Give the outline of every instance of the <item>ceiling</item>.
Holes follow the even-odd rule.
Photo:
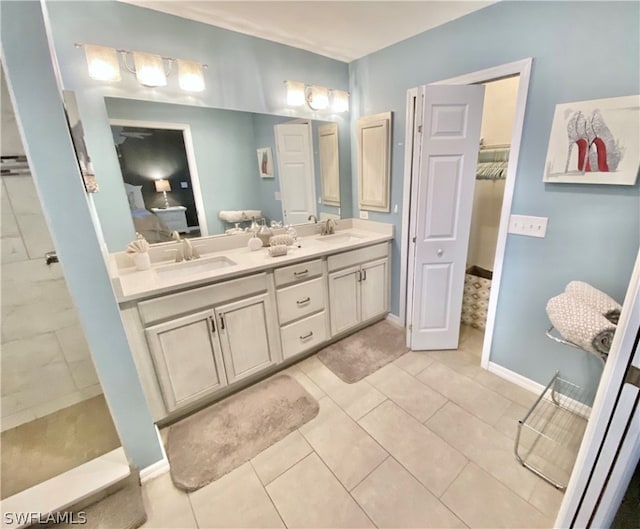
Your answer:
[[[494,3],[490,1],[276,1],[265,0],[259,1],[119,0],[132,4],[254,36],[310,51],[342,61],[349,62]]]

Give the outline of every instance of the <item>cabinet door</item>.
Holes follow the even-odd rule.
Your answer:
[[[391,112],[359,118],[357,122],[358,156],[358,177],[359,209],[388,212],[390,204],[390,159],[391,137]]]
[[[248,376],[265,368],[275,363],[277,359],[276,346],[273,341],[273,337],[269,320],[276,318],[273,305],[267,293],[215,308],[227,378],[230,383]]]
[[[389,271],[388,266],[389,262],[387,258],[364,264],[361,268],[362,272],[360,285],[361,289],[361,306],[362,322],[384,314],[389,311],[389,282],[388,277]]]
[[[356,266],[329,274],[330,316],[332,337],[355,326],[361,321],[360,300],[360,267]]]
[[[213,310],[207,310],[147,328],[146,333],[147,339],[165,404],[169,411],[173,411],[189,403],[196,401],[226,385],[226,380],[220,348],[216,334]]]

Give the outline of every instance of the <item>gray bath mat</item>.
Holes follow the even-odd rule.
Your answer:
[[[398,358],[409,350],[406,346],[405,329],[383,320],[333,344],[319,352],[318,357],[328,368],[346,383],[354,383],[376,371],[380,368]]]
[[[85,529],[135,529],[139,527],[148,519],[144,506],[139,482],[136,475],[125,487],[110,495],[86,507],[74,512],[73,519],[66,523],[45,526],[50,529],[74,529],[78,527]],[[87,521],[80,525],[81,517]]]
[[[264,381],[194,414],[170,427],[167,442],[167,453],[170,463],[172,479],[176,486],[187,491],[193,491],[204,486],[243,464],[317,415],[319,408],[317,401],[294,379],[286,375],[280,375]]]

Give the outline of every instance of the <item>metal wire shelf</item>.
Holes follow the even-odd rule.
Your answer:
[[[558,489],[565,491],[586,426],[589,408],[582,403],[582,388],[560,377],[557,371],[523,419],[519,421],[514,447],[515,459],[525,467]]]

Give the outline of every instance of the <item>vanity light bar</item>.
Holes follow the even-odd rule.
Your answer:
[[[349,109],[349,93],[345,91],[325,87],[317,85],[312,85],[297,81],[285,80],[287,103],[290,106],[302,106],[306,104],[311,110],[316,111],[325,110],[329,109],[333,112],[338,113],[347,112]]]
[[[128,71],[134,74],[141,85],[151,87],[167,86],[167,78],[170,74],[174,61],[178,66],[178,80],[180,88],[186,91],[196,92],[203,91],[205,87],[203,71],[208,65],[192,61],[179,59],[143,52],[120,49],[103,46],[76,43],[75,47],[84,49],[90,78],[100,81],[116,82],[121,80],[119,54],[122,58],[122,63]],[[133,65],[129,65],[129,57],[132,57]]]

